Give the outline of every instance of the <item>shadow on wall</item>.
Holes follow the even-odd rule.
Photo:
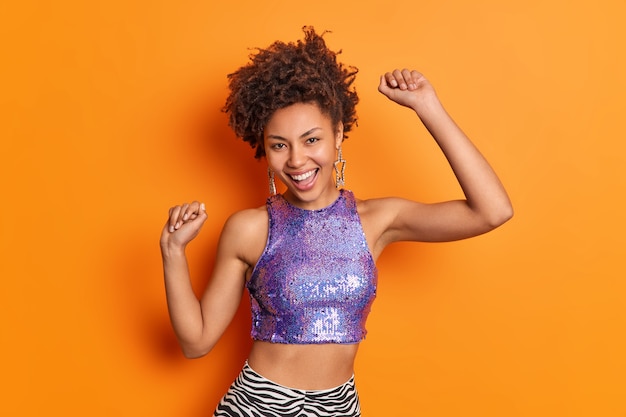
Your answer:
[[[258,160],[254,158],[254,151],[249,144],[236,137],[228,125],[228,116],[220,110],[225,100],[226,91],[223,97],[214,95],[208,100],[200,100],[190,112],[196,118],[189,123],[185,123],[183,128],[187,130],[189,139],[190,159],[196,159],[200,158],[199,165],[207,166],[206,184],[214,193],[216,200],[228,210],[227,215],[244,208],[257,207],[264,204],[268,195],[267,166],[264,159]]]
[[[175,384],[175,378],[182,378],[187,386],[190,377],[192,385],[201,387],[202,396],[190,399],[188,410],[181,410],[180,415],[211,415],[217,403],[239,372],[250,350],[250,311],[248,295],[245,291],[238,310],[228,329],[213,350],[205,358],[189,362],[182,354],[169,320],[163,286],[160,254],[158,248],[158,236],[165,218],[159,215],[158,224],[143,225],[132,231],[126,230],[120,238],[112,241],[125,243],[110,250],[119,257],[114,265],[116,278],[107,309],[114,309],[124,346],[131,344],[134,356],[139,355],[149,368],[158,372],[167,384]],[[174,174],[191,177],[191,188],[200,192],[207,200],[207,210],[210,216],[203,228],[201,235],[188,249],[189,264],[192,271],[192,283],[197,295],[203,294],[213,268],[217,242],[224,222],[229,215],[239,210],[264,205],[267,194],[266,163],[254,159],[252,150],[249,145],[236,138],[228,126],[226,115],[219,110],[225,99],[207,94],[190,105],[191,110],[181,111],[182,119],[177,125],[172,143],[176,144],[177,159],[182,159],[190,168],[183,174]]]
[[[254,150],[242,140],[236,137],[228,125],[227,115],[219,111],[226,97],[213,97],[206,101],[200,100],[196,112],[190,112],[197,116],[188,124],[192,128],[190,136],[193,149],[199,150],[199,154],[209,156],[211,173],[208,178],[209,186],[213,189],[222,210],[224,218],[239,210],[263,205],[268,195],[266,167],[265,162],[254,159]],[[238,310],[230,325],[212,352],[207,356],[211,369],[219,372],[209,372],[205,378],[199,382],[201,386],[212,387],[198,400],[196,410],[192,407],[189,415],[212,415],[217,403],[239,372],[249,352],[252,342],[250,338],[250,307],[248,294],[245,290]],[[215,257],[217,234],[213,246],[202,252],[210,254],[210,262],[205,262],[203,276],[208,278]],[[209,225],[219,234],[222,227],[222,223]],[[203,289],[206,281],[200,285]]]
[[[118,278],[111,289],[107,307],[116,318],[115,329],[111,332],[116,338],[117,359],[115,372],[125,378],[134,378],[139,385],[147,377],[154,383],[155,376],[164,390],[170,387],[171,393],[188,399],[179,415],[184,416],[211,415],[217,403],[237,375],[250,350],[250,311],[248,294],[244,293],[236,315],[218,343],[210,353],[201,359],[187,360],[182,353],[169,319],[162,278],[160,260],[154,239],[144,239],[143,242],[128,240],[126,245],[117,249],[121,252],[117,261]],[[208,254],[206,259],[194,260],[192,281],[197,294],[201,294],[208,281],[215,250],[213,246],[196,248]],[[184,391],[183,386],[196,386],[202,395]],[[146,269],[137,259],[155,261]]]

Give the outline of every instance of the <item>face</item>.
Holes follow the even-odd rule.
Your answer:
[[[284,195],[289,202],[299,207],[312,210],[328,206],[338,197],[333,178],[336,154],[343,138],[343,128],[341,123],[334,128],[330,117],[322,113],[315,103],[297,103],[275,111],[264,129],[264,144],[267,161],[270,169],[274,171],[276,177],[287,186],[287,191]]]

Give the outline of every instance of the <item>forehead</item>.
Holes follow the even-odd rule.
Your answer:
[[[330,117],[322,112],[316,103],[296,103],[289,106],[276,110],[270,118],[265,128],[265,136],[272,135],[277,135],[283,137],[294,136],[298,136],[314,128],[330,129],[332,124]]]

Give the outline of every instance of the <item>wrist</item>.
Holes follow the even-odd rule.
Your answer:
[[[168,259],[181,257],[185,257],[185,253],[186,245],[174,244],[170,242],[161,242],[161,251],[163,259]]]
[[[421,96],[414,104],[412,108],[415,112],[420,118],[428,117],[428,115],[441,111],[443,107],[436,94],[433,91],[433,93]]]

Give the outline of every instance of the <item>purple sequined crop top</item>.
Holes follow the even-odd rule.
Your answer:
[[[328,207],[318,210],[307,210],[292,206],[280,194],[268,198],[269,230],[267,244],[246,285],[250,293],[252,316],[252,338],[256,340],[290,344],[307,344],[334,343],[347,344],[360,342],[366,335],[365,323],[376,294],[377,280],[377,270],[367,244],[357,211],[354,195],[349,191],[340,189],[340,196]]]

